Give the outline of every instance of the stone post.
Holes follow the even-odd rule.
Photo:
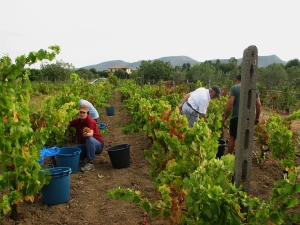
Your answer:
[[[235,162],[234,169],[235,173],[234,178],[236,188],[243,184],[243,190],[249,195],[250,189],[251,174],[252,164],[252,153],[253,143],[254,129],[255,117],[256,95],[256,83],[257,75],[258,55],[258,51],[256,46],[249,46],[243,53],[242,68],[241,79],[240,102],[239,107],[238,124],[237,135],[235,153]]]

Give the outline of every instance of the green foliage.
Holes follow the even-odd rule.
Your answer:
[[[217,85],[224,87],[229,87],[233,85],[237,75],[241,73],[241,65],[237,65],[237,60],[232,56],[227,63],[223,63],[219,60],[213,63],[212,61],[205,61],[204,63],[191,65],[185,64],[182,67],[178,66],[173,67],[165,64],[159,60],[152,61],[150,60],[141,62],[139,69],[132,72],[130,76],[137,84],[141,84],[141,74],[144,73],[143,83],[155,83],[161,80],[171,80],[176,82],[177,84],[187,80],[190,84],[200,79],[204,86]],[[268,66],[258,68],[257,79],[260,86],[267,91],[279,89],[283,86],[288,86],[292,88],[298,88],[300,81],[298,69],[299,67],[296,60],[291,60],[291,66],[284,67],[284,65],[280,63],[275,63]],[[261,96],[263,100],[264,96],[262,92]],[[195,87],[191,87],[192,91]],[[298,100],[300,95],[297,95]]]
[[[64,81],[69,79],[70,75],[70,74],[74,72],[75,68],[72,64],[68,63],[66,63],[61,60],[62,61],[55,61],[57,62],[53,64],[43,63],[41,65],[41,72],[45,80],[54,81]]]
[[[133,70],[130,75],[130,78],[135,81],[135,83],[140,85],[141,83],[141,75],[139,71],[137,70]]]
[[[300,119],[300,109],[294,113],[290,115],[285,118],[280,117],[279,115],[275,114],[269,117],[265,123],[255,127],[255,130],[257,134],[258,138],[257,140],[259,144],[265,145],[269,146],[272,153],[272,157],[282,160],[280,162],[284,169],[289,168],[293,168],[295,163],[295,154],[298,150],[300,141],[298,136],[295,136],[291,130],[291,121]]]
[[[42,70],[34,69],[26,69],[29,70],[29,76],[28,74],[30,81],[42,81],[43,79],[43,75],[41,71]]]
[[[80,68],[82,69],[79,69],[75,71],[81,78],[89,80],[95,78],[99,76],[95,74],[91,72],[91,71],[84,68]]]
[[[292,140],[292,131],[288,129],[286,122],[278,115],[274,115],[267,120],[266,124],[267,132],[269,137],[268,140],[268,144],[272,152],[272,156],[276,158],[282,159],[281,163],[284,167],[289,167],[289,168],[294,166],[295,153],[298,151]]]
[[[118,89],[118,90],[121,94],[122,95],[121,100],[123,101],[129,98],[135,94],[138,94],[140,92],[141,88],[132,80],[127,80],[123,82]],[[130,87],[132,88],[129,88]]]
[[[118,70],[114,72],[114,75],[121,79],[125,79],[128,78],[129,74],[126,72],[122,70]]]
[[[182,81],[186,80],[186,72],[184,71],[180,71],[182,70],[175,69],[171,74],[172,80],[176,83],[180,83]]]
[[[79,98],[74,96],[75,101],[71,101],[67,103],[63,103],[66,101],[60,96],[56,97],[57,98],[50,97],[43,103],[42,110],[32,116],[33,126],[35,131],[36,141],[42,141],[43,144],[50,147],[54,145],[63,146],[67,142],[69,137],[65,135],[70,121],[75,118],[78,112],[77,102],[79,102]]]
[[[275,63],[265,67],[259,68],[258,71],[257,77],[257,81],[263,85],[268,89],[276,89],[281,86],[288,84],[288,76],[283,65],[281,64]]]
[[[183,188],[187,190],[186,205],[188,211],[183,218],[183,224],[242,224],[245,214],[241,212],[240,204],[244,204],[248,201],[246,195],[241,192],[241,188],[237,189],[231,182],[234,171],[233,172],[234,156],[230,155],[226,155],[222,160],[209,160],[211,161],[204,160],[200,166],[191,174],[189,178],[185,178]]]
[[[288,67],[286,70],[288,77],[288,78],[292,85],[299,89],[300,87],[299,81],[298,83],[297,80],[298,79],[300,78],[300,66],[291,66],[293,67]]]
[[[201,64],[196,64],[187,72],[186,77],[189,81],[193,81],[200,80],[203,84],[204,86],[220,84],[225,83],[225,81],[226,77],[224,76],[222,71],[217,69],[215,65],[210,63],[205,63]]]
[[[221,115],[229,97],[224,97],[217,101],[211,101],[207,121],[201,120],[197,121],[192,129],[188,128],[186,117],[180,114],[179,110],[171,107],[168,96],[176,93],[168,93],[163,89],[147,85],[142,89],[126,81],[119,89],[124,96],[125,107],[131,113],[132,119],[131,127],[136,131],[143,132],[152,140],[152,149],[143,151],[150,164],[150,174],[161,195],[161,199],[151,202],[147,199],[140,199],[141,193],[134,193],[131,189],[123,190],[119,188],[109,192],[110,198],[122,198],[127,201],[135,199],[135,203],[140,205],[143,211],[149,212],[154,216],[161,216],[166,219],[172,224],[256,224],[290,224],[295,221],[299,221],[299,213],[291,213],[287,215],[287,210],[295,207],[298,203],[294,195],[300,192],[299,179],[299,168],[293,168],[291,163],[294,149],[290,140],[292,134],[284,128],[293,119],[300,118],[300,112],[287,117],[287,122],[283,123],[276,118],[270,120],[266,127],[271,135],[270,139],[272,143],[283,150],[278,155],[282,160],[282,165],[289,166],[289,175],[276,183],[276,187],[272,191],[272,197],[266,202],[250,196],[243,192],[241,187],[236,188],[231,182],[234,171],[234,156],[230,155],[223,156],[220,160],[215,159],[217,151],[221,128]],[[286,125],[278,127],[278,123]],[[165,96],[161,96],[164,92]]]
[[[189,71],[191,67],[190,63],[184,63],[182,66],[181,71]]]
[[[171,78],[171,74],[174,69],[171,64],[170,62],[165,62],[161,60],[154,60],[152,63],[150,60],[146,61],[143,60],[140,65],[139,69],[138,70],[138,74],[141,74],[141,72],[144,72],[144,80],[152,81],[156,82],[162,79],[163,80],[170,80]]]
[[[286,63],[285,68],[287,69],[293,67],[300,67],[300,61],[297,59],[293,59],[291,60],[290,60]]]
[[[210,72],[206,72],[206,71],[203,67],[206,65],[205,67],[212,68],[214,67],[209,67],[212,65],[207,64],[196,64],[187,72],[186,77],[189,81],[193,81],[202,78],[200,79],[204,80],[206,79],[206,81],[209,79],[207,79],[209,75],[211,71]],[[205,76],[204,74],[205,73]]]
[[[33,88],[29,79],[29,70],[23,67],[44,59],[53,60],[55,56],[61,49],[57,46],[52,46],[50,52],[43,50],[36,52],[31,52],[28,56],[24,55],[16,58],[14,65],[8,55],[0,59],[0,95],[1,102],[0,106],[1,110],[0,137],[0,163],[1,167],[0,184],[0,191],[5,193],[0,202],[0,212],[7,213],[11,210],[11,206],[19,204],[24,201],[34,202],[35,193],[39,192],[43,185],[48,184],[51,177],[47,171],[42,171],[38,161],[40,154],[40,150],[43,146],[64,145],[69,137],[69,121],[75,118],[78,112],[79,100],[81,98],[90,99],[96,107],[106,106],[108,98],[112,98],[112,91],[113,85],[105,82],[94,85],[89,85],[75,73],[68,74],[71,80],[71,84],[54,84],[34,83]],[[38,103],[39,108],[33,106],[31,102],[33,94],[40,95],[41,99]],[[18,215],[14,206],[12,215]],[[47,94],[47,97],[41,96]]]
[[[228,100],[228,96],[224,97],[219,98],[221,99],[215,99],[211,101],[210,101],[209,105],[207,109],[207,119],[209,128],[213,131],[211,132],[217,132],[221,135],[223,131],[223,128],[221,124],[222,118],[222,113],[226,107]],[[227,127],[229,127],[229,120],[227,120],[226,123]]]
[[[287,210],[292,208],[298,205],[296,194],[300,193],[300,167],[296,167],[287,174],[289,175],[284,175],[284,179],[276,181],[276,185],[272,190],[270,198],[265,202],[261,202],[256,198],[250,199],[249,204],[250,209],[247,218],[248,224],[295,224],[299,223],[300,219],[300,213],[287,213]]]
[[[45,95],[50,94],[50,89],[49,84],[45,83],[40,83],[37,85],[36,83],[35,88],[35,89],[38,93],[43,94]]]
[[[108,79],[109,83],[110,83],[115,86],[119,85],[118,84],[118,77],[116,76],[112,73],[110,73],[108,77]]]
[[[90,102],[94,105],[94,107],[98,109],[103,107],[104,108],[109,107],[109,105],[107,103],[108,100],[112,98],[114,93],[112,90],[114,87],[114,85],[109,82],[105,81],[101,82],[97,82],[96,84],[90,85],[84,87],[85,92],[83,96],[85,97],[83,98],[87,100]]]
[[[97,71],[97,73],[99,77],[103,77],[107,78],[108,77],[108,73],[104,71]]]
[[[47,96],[48,95],[55,95],[60,92],[61,92],[63,84],[53,83],[35,82],[31,82],[31,87],[30,96],[31,98],[35,96],[39,96],[42,98]]]
[[[0,190],[6,190],[7,194],[4,195],[0,204],[0,211],[6,213],[10,210],[11,205],[16,205],[25,200],[33,202],[35,193],[39,191],[43,185],[50,181],[41,175],[40,168],[38,162],[39,154],[39,150],[43,146],[43,142],[35,141],[35,134],[31,127],[29,116],[29,109],[28,105],[30,97],[29,95],[30,87],[30,83],[27,71],[23,69],[27,65],[31,65],[38,61],[45,59],[49,60],[53,60],[56,54],[60,52],[59,46],[49,46],[50,52],[41,49],[37,52],[31,52],[27,55],[18,56],[15,60],[15,65],[7,55],[0,59],[0,95],[1,102],[0,106],[1,112],[0,137],[0,148],[1,150],[0,165],[2,165],[0,179]]]
[[[233,61],[228,63],[220,63],[217,67],[217,69],[222,71],[225,74],[230,72],[231,71],[236,71],[238,69],[237,62],[234,58]]]
[[[59,87],[60,91],[52,96],[48,96],[41,104],[39,111],[33,111],[30,117],[33,129],[38,136],[37,141],[40,139],[47,146],[57,145],[62,146],[68,141],[70,141],[70,136],[68,135],[69,129],[69,122],[77,116],[79,104],[79,100],[82,98],[87,100],[93,104],[97,108],[109,106],[106,102],[113,96],[111,90],[113,86],[105,82],[100,82],[93,85],[88,84],[75,73],[71,74],[71,85],[61,84]],[[53,94],[53,89],[50,90]]]
[[[283,86],[279,89],[281,90],[280,92],[276,92],[273,99],[272,100],[272,105],[276,108],[285,112],[289,112],[288,113],[292,110],[290,109],[296,109],[298,108],[296,104],[297,103],[297,99],[295,94],[291,87],[287,86],[288,87]]]
[[[94,68],[90,68],[89,71],[94,74],[97,74],[97,70]]]

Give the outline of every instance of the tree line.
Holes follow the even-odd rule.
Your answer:
[[[228,60],[228,63],[221,63],[219,59],[214,62],[210,61],[206,61],[200,64],[196,64],[192,66],[189,63],[185,63],[181,66],[172,66],[170,62],[165,62],[161,60],[147,61],[143,60],[138,68],[130,74],[122,70],[118,70],[114,72],[114,75],[120,79],[132,79],[139,83],[143,77],[144,83],[155,83],[161,80],[168,81],[173,81],[177,83],[184,81],[193,82],[199,80],[205,85],[214,84],[218,84],[224,86],[231,86],[234,82],[235,76],[241,72],[241,65],[238,65],[237,60],[233,57]],[[281,88],[283,85],[293,89],[298,89],[300,86],[300,62],[297,58],[289,61],[285,65],[278,63],[271,64],[266,67],[258,67],[258,83],[266,89],[268,90]],[[43,62],[40,67],[40,69],[26,69],[31,71],[29,76],[31,81],[64,81],[69,80],[70,74],[75,72],[82,78],[89,80],[104,77],[108,77],[110,73],[103,71],[98,71],[94,68],[88,69],[82,68],[75,70],[75,68],[72,64],[61,61],[51,64]]]

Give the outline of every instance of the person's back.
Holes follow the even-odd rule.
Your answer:
[[[233,106],[232,117],[230,118],[237,118],[239,113],[239,109],[240,95],[241,84],[237,84],[233,86],[232,86],[230,90],[230,96],[234,96],[235,97]]]
[[[99,118],[99,114],[97,110],[95,108],[89,101],[82,99],[80,101],[80,105],[83,104],[88,106],[89,108],[89,116],[94,119],[97,120]]]
[[[179,110],[181,110],[183,114],[187,117],[189,123],[189,127],[192,128],[194,124],[199,118],[199,116],[200,116],[205,119],[206,118],[206,114],[209,101],[214,98],[220,98],[221,94],[221,89],[217,86],[212,86],[208,89],[202,87],[198,88],[194,91],[186,94],[181,103],[179,107]]]
[[[207,111],[208,104],[211,99],[210,100],[209,90],[205,88],[201,87],[199,89],[198,87],[195,91],[191,92],[190,96],[188,100],[188,103],[195,109],[199,112],[205,114],[206,114],[206,109]]]

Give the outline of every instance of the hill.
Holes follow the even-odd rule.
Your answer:
[[[88,69],[94,68],[98,71],[102,71],[105,70],[110,67],[115,66],[122,65],[134,69],[139,67],[142,60],[135,62],[132,63],[126,62],[122,60],[111,60],[113,61],[108,61],[93,65],[91,65],[83,67],[83,68]],[[165,62],[169,61],[173,66],[181,66],[185,63],[190,63],[191,67],[195,64],[199,64],[204,63],[195,60],[187,56],[169,56],[167,57],[163,57],[156,59],[150,61],[159,60],[161,60]],[[285,65],[286,63],[285,61],[281,60],[278,56],[274,55],[269,55],[271,56],[258,56],[258,66],[260,67],[264,67],[274,63],[281,63]],[[226,63],[230,60],[228,59],[220,59],[221,63]],[[241,64],[242,60],[242,58],[240,58],[236,60],[238,60],[238,64]],[[214,62],[218,59],[213,59],[210,61]]]

